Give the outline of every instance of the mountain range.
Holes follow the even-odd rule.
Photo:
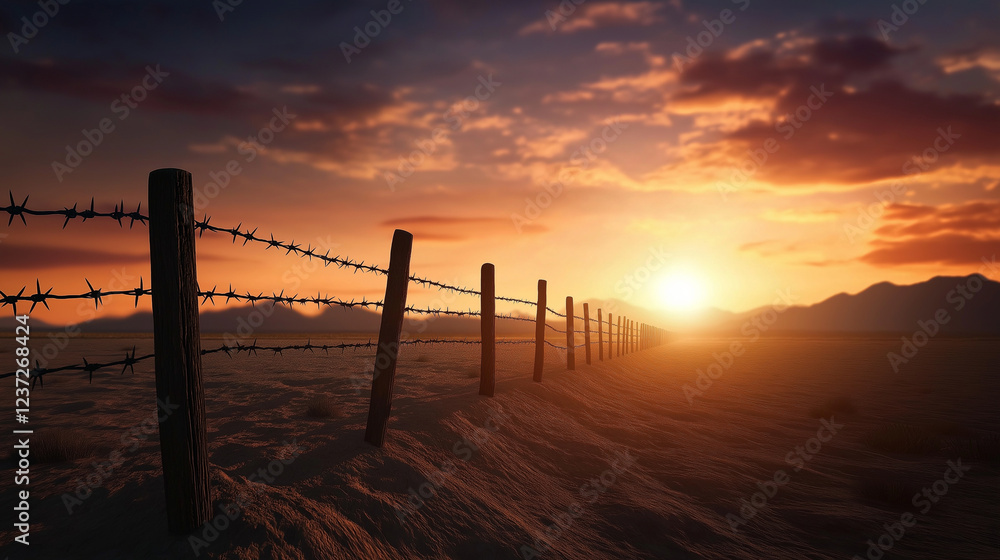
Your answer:
[[[618,300],[588,301],[591,310],[603,309],[605,319],[609,310],[617,317],[622,314],[664,327],[678,333],[716,334],[761,332],[765,334],[818,333],[909,333],[921,328],[932,329],[931,321],[939,325],[941,333],[957,335],[1000,335],[1000,284],[978,274],[963,277],[937,277],[912,285],[897,285],[886,282],[875,284],[856,294],[840,293],[816,304],[805,306],[768,306],[740,313],[709,309],[702,311],[695,322],[655,313]],[[244,338],[258,334],[289,333],[378,333],[380,313],[362,309],[330,308],[316,315],[307,315],[283,306],[259,305],[202,311],[201,316],[202,333],[230,333]],[[403,329],[413,336],[440,335],[473,335],[479,332],[479,318],[448,316],[417,316],[405,320]],[[152,313],[145,310],[125,317],[95,319],[80,325],[84,333],[139,333],[152,331]],[[531,322],[498,320],[497,334],[503,336],[532,336],[535,327]],[[64,327],[47,324],[33,317],[32,326],[35,331],[60,330]],[[0,318],[0,328],[13,332],[14,318]],[[549,324],[561,324],[561,319],[549,315]],[[576,316],[582,316],[582,305],[577,303]],[[533,318],[533,309],[523,316]]]

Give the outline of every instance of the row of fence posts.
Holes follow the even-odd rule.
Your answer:
[[[155,378],[157,397],[161,402],[177,403],[178,409],[158,425],[169,531],[175,534],[188,534],[212,518],[205,405],[202,374],[192,181],[191,173],[178,169],[161,169],[150,172],[148,193]],[[375,359],[365,441],[380,448],[384,444],[391,408],[392,394],[406,302],[413,237],[408,231],[394,230]],[[664,330],[620,316],[602,319],[602,309],[597,310],[598,359],[604,361],[604,327],[607,323],[607,359],[664,343]],[[493,396],[496,382],[495,267],[487,262],[481,270],[481,356],[480,395]],[[539,279],[535,327],[534,382],[542,382],[546,340],[547,282]],[[566,368],[575,371],[576,332],[573,297],[566,297]],[[583,304],[585,362],[591,364],[591,324],[588,303]]]

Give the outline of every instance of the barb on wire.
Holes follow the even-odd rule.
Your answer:
[[[537,302],[522,299],[505,297],[501,296],[495,296],[496,301],[497,300],[523,304],[537,307]]]
[[[217,291],[217,286],[207,291],[199,291],[198,295],[203,298],[202,303],[210,302],[215,305],[215,297],[224,298],[227,305],[231,299],[240,302],[248,302],[254,305],[259,301],[268,301],[277,304],[286,304],[290,306],[296,304],[304,305],[309,304],[315,304],[318,308],[324,305],[328,307],[338,306],[346,308],[360,307],[364,308],[373,307],[377,308],[383,305],[383,301],[370,301],[366,299],[345,301],[334,297],[323,297],[319,293],[315,296],[301,296],[296,295],[284,296],[283,291],[269,296],[259,293],[255,295],[248,291],[244,293],[235,292],[230,284],[228,291]]]
[[[92,197],[89,209],[78,210],[75,202],[72,208],[66,207],[61,210],[38,210],[27,208],[27,202],[30,196],[26,196],[21,204],[16,204],[12,192],[9,191],[10,206],[0,207],[0,211],[7,212],[9,216],[8,227],[12,224],[14,217],[20,218],[23,224],[26,225],[26,215],[35,215],[39,216],[54,215],[64,216],[63,229],[70,220],[79,218],[83,221],[96,218],[109,218],[118,222],[120,226],[123,226],[122,220],[126,218],[130,219],[130,229],[137,220],[145,226],[148,216],[141,214],[141,203],[137,205],[136,211],[130,212],[125,212],[125,206],[123,201],[116,205],[112,212],[100,212],[95,210],[95,201]]]
[[[86,371],[88,374],[89,382],[92,382],[94,372],[104,368],[115,366],[123,366],[121,374],[124,374],[126,370],[130,370],[134,374],[134,364],[154,357],[153,353],[137,357],[134,345],[131,352],[126,352],[124,359],[115,361],[99,363],[92,363],[83,357],[83,363],[55,368],[44,368],[40,367],[37,360],[34,367],[29,370],[29,377],[31,380],[31,388],[34,388],[36,382],[40,382],[43,388],[44,384],[43,376],[50,373],[54,373],[64,371]],[[15,376],[17,372],[12,372],[0,375],[0,379]]]
[[[375,265],[367,265],[362,261],[355,261],[349,258],[338,256],[329,256],[329,250],[321,254],[318,247],[313,249],[310,244],[304,248],[292,241],[286,242],[275,239],[273,234],[269,234],[269,238],[255,236],[258,228],[241,230],[243,223],[231,228],[218,227],[210,224],[211,217],[206,215],[203,220],[195,222],[194,226],[200,238],[206,230],[207,231],[231,235],[233,244],[239,238],[243,238],[243,245],[252,242],[266,245],[265,250],[273,247],[286,250],[286,254],[294,253],[298,256],[311,259],[316,258],[324,262],[325,266],[334,264],[341,268],[352,268],[357,271],[386,275],[388,271]]]
[[[558,312],[553,309],[550,307],[546,306],[547,311],[559,317],[564,318],[566,317],[566,315]]]
[[[256,351],[270,351],[274,355],[281,355],[283,351],[296,350],[315,352],[315,350],[323,350],[326,354],[332,349],[344,350],[349,349],[373,348],[378,345],[372,341],[353,343],[323,344],[313,344],[309,338],[305,344],[297,344],[278,346],[257,344],[257,339],[254,339],[253,343],[248,345],[237,342],[233,344],[225,344],[212,349],[203,349],[200,354],[207,355],[223,352],[232,358],[234,352],[237,354],[245,352],[249,355],[258,355]]]
[[[440,290],[447,290],[460,293],[478,296],[481,296],[481,292],[468,288],[449,285],[445,283],[435,281],[413,275],[409,275],[409,280],[422,285],[436,288]]]
[[[415,308],[408,305],[404,310],[405,312],[418,314],[433,315],[437,316],[442,315],[465,316],[481,316],[481,312],[470,310],[459,311],[447,309],[433,309]]]
[[[211,302],[214,306],[216,297],[225,297],[228,304],[231,299],[240,302],[248,302],[254,305],[259,301],[268,301],[280,304],[295,305],[316,304],[318,308],[324,305],[328,307],[338,306],[346,308],[361,307],[365,308],[372,307],[378,308],[384,304],[380,301],[370,301],[366,299],[345,301],[335,297],[313,296],[284,295],[282,290],[279,294],[265,295],[261,293],[255,295],[248,291],[244,293],[235,292],[230,284],[228,291],[217,291],[216,286],[207,291],[199,291],[198,296],[203,298],[202,303]],[[31,302],[29,312],[33,311],[36,305],[40,303],[49,309],[48,300],[90,299],[94,301],[95,308],[104,303],[103,298],[107,296],[126,295],[135,297],[134,306],[137,307],[139,296],[152,295],[152,289],[144,287],[142,277],[138,288],[127,290],[114,290],[106,291],[95,287],[86,279],[88,291],[78,294],[51,294],[52,287],[43,292],[40,288],[40,281],[36,279],[36,293],[24,295],[26,287],[22,287],[17,294],[7,294],[0,290],[0,308],[11,305],[16,316],[18,302]]]
[[[517,316],[510,314],[496,314],[495,317],[497,319],[501,319],[519,321],[534,323],[535,319],[530,318],[526,317]]]
[[[93,300],[96,308],[103,303],[103,298],[107,296],[124,295],[134,296],[136,307],[139,297],[151,294],[151,290],[143,287],[140,277],[140,287],[128,290],[115,290],[105,291],[99,288],[94,288],[87,278],[84,278],[89,291],[78,294],[52,294],[52,287],[43,292],[40,288],[40,281],[36,278],[36,290],[34,294],[24,295],[27,286],[22,287],[17,294],[7,294],[0,290],[0,308],[11,305],[16,316],[18,302],[31,302],[29,313],[33,311],[36,305],[40,303],[49,309],[48,300],[60,300],[89,299]]]

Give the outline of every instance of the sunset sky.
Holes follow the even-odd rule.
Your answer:
[[[777,290],[790,289],[804,305],[879,282],[914,283],[942,274],[973,274],[1000,249],[1000,3],[988,2],[725,0],[709,2],[506,2],[484,7],[456,0],[383,1],[350,8],[327,2],[254,3],[70,1],[32,35],[21,20],[41,10],[36,2],[7,2],[0,10],[0,23],[8,40],[0,57],[4,130],[0,162],[17,203],[30,194],[29,208],[48,209],[80,204],[108,211],[119,201],[146,209],[146,178],[153,168],[178,167],[193,172],[197,206],[219,226],[242,226],[385,266],[394,227],[414,233],[413,273],[478,289],[480,264],[495,262],[499,294],[534,299],[537,278],[549,280],[549,300],[616,298],[653,309],[666,306],[670,289],[703,293],[700,304],[737,312],[772,303]],[[86,291],[85,277],[103,288],[131,288],[149,279],[147,228],[76,220],[62,230],[60,217],[32,217],[0,229],[0,289],[7,293],[35,283],[62,293]],[[198,245],[200,286],[380,299],[385,279],[331,269],[303,270],[301,260],[206,233]],[[74,302],[33,314],[46,322],[72,322],[84,318]],[[432,301],[439,294],[413,288],[414,303],[479,307],[470,300]],[[103,310],[113,316],[132,308],[126,297]],[[66,150],[89,149],[88,136],[101,139],[78,161]],[[93,133],[104,119],[114,130]]]

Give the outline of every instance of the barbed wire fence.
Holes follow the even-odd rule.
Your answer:
[[[201,356],[216,354],[257,356],[263,353],[375,350],[365,441],[379,447],[385,443],[398,351],[405,346],[432,345],[480,346],[480,395],[493,396],[496,388],[496,346],[534,345],[534,381],[542,382],[547,346],[555,351],[568,370],[575,370],[576,351],[583,347],[586,364],[591,364],[594,344],[601,361],[664,343],[666,331],[622,317],[590,317],[588,303],[583,303],[583,317],[574,314],[573,297],[567,297],[564,314],[547,305],[547,281],[539,279],[537,300],[495,295],[494,265],[483,264],[479,290],[414,275],[408,270],[413,236],[404,230],[395,230],[387,268],[316,247],[257,233],[258,229],[243,226],[223,227],[212,224],[210,215],[198,220],[194,217],[191,173],[177,169],[162,169],[150,172],[146,215],[140,203],[130,212],[122,200],[110,211],[96,210],[94,197],[87,208],[37,209],[28,206],[28,195],[18,205],[12,191],[9,195],[10,205],[0,207],[8,216],[8,228],[18,220],[27,227],[27,216],[60,216],[64,230],[71,221],[110,220],[131,229],[137,224],[149,228],[151,284],[147,287],[141,277],[135,288],[105,290],[84,279],[87,289],[76,293],[54,293],[51,287],[43,291],[41,279],[36,279],[34,289],[0,290],[0,308],[10,307],[16,317],[27,305],[29,314],[40,305],[48,309],[50,301],[89,300],[99,309],[105,298],[130,297],[136,309],[141,298],[150,297],[153,314],[154,352],[138,355],[134,346],[120,360],[90,361],[57,367],[43,367],[36,361],[0,377],[25,377],[31,388],[44,385],[44,376],[64,372],[86,373],[91,384],[96,371],[122,367],[119,376],[152,359],[158,398],[179,404],[184,413],[173,415],[160,424],[162,464],[167,492],[168,527],[179,535],[202,525],[212,514],[208,488],[207,441],[201,368]],[[196,258],[195,240],[207,233],[230,236],[233,244],[261,246],[357,273],[385,277],[385,298],[376,301],[339,298],[319,293],[312,295],[254,292],[232,288],[200,290],[194,274]],[[211,349],[200,347],[199,307],[233,302],[322,308],[373,309],[381,311],[379,337],[362,342],[312,343],[312,339],[285,345],[228,341]],[[429,318],[446,317],[479,318],[479,338],[426,338],[401,336],[403,320],[405,316]],[[480,299],[480,310],[413,306],[406,303],[408,284]],[[535,337],[496,338],[497,321],[535,324]],[[536,317],[495,312],[496,301],[531,307]],[[560,329],[545,320],[550,312],[565,327]],[[552,334],[565,336],[565,345],[547,339]]]

